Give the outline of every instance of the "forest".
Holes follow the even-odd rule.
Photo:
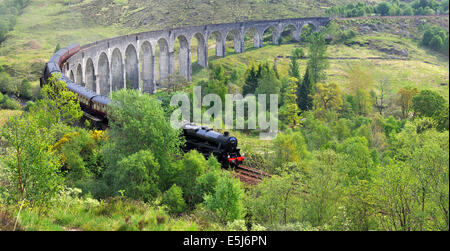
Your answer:
[[[291,44],[286,68],[271,56],[265,56],[264,60],[250,58],[243,71],[226,65],[233,57],[210,62],[202,78],[195,77],[193,82],[181,81],[168,84],[152,95],[129,89],[112,92],[108,130],[100,130],[91,122],[85,119],[76,95],[68,90],[57,75],[31,101],[21,102],[20,97],[32,98],[28,79],[12,81],[5,69],[0,67],[0,105],[2,109],[20,110],[0,122],[0,230],[117,231],[159,230],[168,231],[210,231],[449,231],[449,108],[448,93],[438,88],[448,89],[448,75],[446,86],[399,84],[384,74],[377,74],[358,60],[347,63],[339,73],[343,80],[338,81],[331,73],[331,48],[342,46],[363,36],[351,29],[343,29],[333,22],[320,31],[307,30],[301,34],[301,43],[281,39],[281,44]],[[181,93],[191,95],[195,86],[201,86],[202,95],[217,94],[224,100],[225,94],[278,94],[278,134],[274,140],[259,140],[261,130],[231,130],[230,134],[236,136],[246,158],[245,165],[273,174],[256,185],[246,185],[235,177],[233,170],[223,169],[215,157],[206,158],[195,150],[185,153],[180,149],[185,143],[181,130],[173,129],[168,119],[176,107],[170,105],[171,97]],[[437,25],[425,25],[415,44],[435,57],[448,59],[448,31]],[[443,1],[430,7],[436,12],[448,11],[448,1]],[[263,48],[248,51],[255,54],[259,50],[283,48],[265,44]],[[333,13],[345,16],[341,9],[332,7]],[[413,1],[409,6],[414,9],[423,1]],[[264,42],[271,39],[271,34],[266,34]]]

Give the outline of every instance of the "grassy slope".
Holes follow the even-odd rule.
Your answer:
[[[208,23],[214,23],[233,22],[247,20],[276,19],[280,18],[303,17],[319,16],[323,15],[326,8],[332,6],[358,2],[354,0],[169,0],[149,0],[145,1],[135,0],[94,0],[90,1],[86,1],[78,8],[84,15],[91,18],[99,23],[106,24],[118,24],[129,27],[140,27],[144,26],[150,29],[159,29],[171,27],[178,27],[188,25],[198,25]],[[378,2],[381,0],[359,0],[359,2]]]
[[[352,45],[337,44],[339,45],[329,45],[327,53],[329,57],[340,58],[357,57],[362,59],[329,59],[330,64],[327,73],[327,81],[338,83],[345,91],[346,73],[349,65],[354,64],[358,64],[372,74],[375,80],[386,78],[392,83],[393,91],[403,86],[412,86],[421,89],[434,89],[440,92],[444,96],[448,98],[449,92],[448,86],[440,86],[441,83],[449,84],[449,63],[447,58],[431,51],[418,45],[417,41],[387,34],[374,34],[359,36],[348,42],[358,42]],[[290,55],[292,50],[297,47],[302,47],[307,52],[307,45],[289,44],[284,44],[280,46],[267,45],[260,49],[256,50],[249,50],[242,54],[231,54],[224,58],[214,59],[210,62],[214,64],[221,64],[229,71],[235,69],[243,75],[250,60],[261,61],[268,61],[272,62],[278,56],[277,64],[280,75],[285,77],[288,75],[289,59],[285,57]],[[390,48],[393,44],[408,51],[409,56],[409,60],[389,59],[365,59],[369,57],[377,57],[386,58],[399,56],[390,54],[382,51],[384,47]],[[207,71],[204,69],[194,75],[194,81],[207,77]],[[300,70],[303,74],[306,68],[306,59],[299,60]],[[359,46],[369,40],[371,45],[376,44],[376,49],[369,46]],[[227,48],[228,53],[232,51]]]
[[[141,31],[152,30],[189,25],[197,25],[215,22],[230,22],[245,19],[264,19],[320,15],[324,12],[324,8],[333,4],[350,2],[355,0],[328,0],[318,5],[315,0],[299,1],[268,1],[274,3],[265,3],[266,1],[235,0],[223,1],[203,1],[198,0],[184,1],[164,1],[160,0],[144,1],[76,0],[72,0],[70,8],[66,5],[64,0],[32,0],[29,6],[25,8],[22,15],[18,17],[17,25],[0,48],[0,65],[4,65],[11,75],[22,78],[26,77],[32,80],[37,78],[44,63],[51,55],[58,43],[63,47],[72,43],[84,44],[102,39]],[[234,7],[236,2],[240,3],[239,8]],[[140,20],[146,19],[146,26]],[[277,12],[272,11],[277,5]],[[185,7],[187,3],[190,7]]]

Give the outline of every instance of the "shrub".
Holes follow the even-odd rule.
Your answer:
[[[11,77],[5,72],[0,72],[0,92],[5,93],[13,93],[15,89]]]
[[[169,190],[164,193],[162,200],[162,204],[166,205],[168,207],[170,215],[171,214],[179,214],[185,211],[186,209],[186,204],[183,198],[183,193],[181,188],[175,184],[169,189]]]
[[[26,99],[31,98],[31,93],[30,91],[31,87],[31,83],[27,79],[23,79],[23,80],[20,84],[18,88],[18,91],[19,97],[26,98]]]
[[[215,215],[220,222],[224,223],[236,220],[243,219],[246,210],[243,203],[244,195],[244,190],[242,184],[239,180],[234,178],[229,175],[220,177],[218,184],[214,194],[205,196],[205,203],[206,208],[215,213]]]
[[[148,150],[141,150],[141,151],[124,158],[117,163],[117,167],[109,174],[109,180],[112,181],[112,191],[113,195],[121,190],[124,190],[127,197],[149,201],[161,193],[158,187],[160,178],[157,174],[160,168],[159,164],[153,154],[153,153]]]

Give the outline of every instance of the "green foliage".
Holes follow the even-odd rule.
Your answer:
[[[243,88],[243,94],[244,96],[248,94],[254,94],[258,85],[258,80],[261,76],[261,71],[259,67],[256,63],[252,61],[249,65],[246,72],[245,82]]]
[[[317,153],[315,157],[316,161],[310,162],[309,175],[308,179],[304,180],[305,187],[308,187],[308,192],[304,197],[303,210],[301,217],[303,218],[303,222],[309,222],[312,226],[324,229],[332,222],[339,211],[340,204],[339,201],[342,196],[342,178],[336,170],[340,169],[338,161],[337,163],[338,157],[332,150],[326,150]]]
[[[32,96],[30,91],[31,87],[31,82],[26,79],[23,79],[18,88],[18,93],[19,97],[27,99],[31,98],[31,96]]]
[[[0,20],[0,43],[4,41],[6,38],[7,34],[9,30],[8,23],[2,20],[1,22]]]
[[[313,113],[305,113],[304,118],[305,116],[305,122],[303,123],[304,127],[304,132],[307,145],[309,150],[315,150],[320,149],[327,146],[327,145],[333,136],[332,131],[328,125],[323,121],[317,118],[317,119],[313,117]]]
[[[160,178],[158,175],[160,167],[152,152],[148,150],[143,150],[123,158],[117,163],[117,167],[110,173],[108,173],[112,182],[111,186],[114,191],[124,190],[124,194],[128,197],[136,199],[140,199],[147,201],[153,199],[160,194],[159,186],[160,182]]]
[[[445,109],[445,105],[446,101],[440,94],[434,91],[430,90],[424,90],[412,98],[412,107],[415,116],[426,117],[433,117],[438,116],[442,109]]]
[[[330,39],[333,44],[340,43],[355,37],[356,33],[353,29],[343,30],[337,23],[333,21],[331,21],[326,27],[321,30],[321,32],[328,42]]]
[[[174,184],[169,190],[164,193],[162,200],[162,204],[166,205],[169,209],[169,213],[177,215],[185,211],[186,209],[186,204],[183,197],[183,193],[182,189],[175,184]]]
[[[190,152],[185,154],[181,164],[181,167],[178,173],[178,177],[176,183],[182,188],[184,197],[186,201],[190,208],[193,208],[194,204],[194,197],[196,196],[195,191],[195,187],[197,178],[204,174],[208,168],[208,161],[206,161],[203,155],[194,150]]]
[[[265,179],[255,187],[250,189],[248,194],[247,201],[248,210],[254,223],[262,224],[271,226],[279,224],[285,224],[298,220],[299,202],[299,196],[302,191],[302,187],[297,183],[295,183],[294,177],[290,175],[285,175],[281,177],[275,176],[269,179]]]
[[[304,48],[297,48],[293,50],[292,53],[292,57],[298,58],[302,58],[305,57],[305,53],[303,49]]]
[[[336,110],[334,111],[340,110],[343,103],[342,98],[342,94],[340,89],[338,85],[334,83],[325,84],[317,83],[316,86],[316,91],[314,97],[314,110],[318,113],[319,117],[324,117],[326,112],[330,110]]]
[[[52,147],[52,149],[59,153],[63,162],[63,170],[67,171],[66,183],[77,186],[84,185],[83,183],[93,179],[99,179],[103,173],[105,167],[104,166],[103,156],[101,153],[101,148],[104,144],[107,138],[106,133],[102,131],[89,131],[82,129],[74,130],[68,129],[72,131],[67,133],[56,142]],[[86,187],[85,190],[89,190]]]
[[[51,76],[48,83],[41,88],[41,95],[42,99],[37,101],[35,106],[30,111],[41,126],[49,128],[53,125],[58,124],[67,124],[71,125],[78,121],[82,117],[83,113],[80,106],[76,94],[68,90],[64,81],[58,80],[58,78]]]
[[[271,68],[269,64],[270,63],[266,62],[265,63],[261,63],[258,67],[258,68],[260,72],[260,76],[257,80],[257,87],[255,90],[255,95],[258,94],[264,94],[268,95],[273,94],[278,94],[280,93],[281,83],[272,67]],[[267,95],[266,100],[266,101],[269,106],[270,103],[270,99]]]
[[[314,83],[312,79],[312,73],[309,67],[308,68],[307,66],[306,71],[301,84],[298,88],[297,91],[297,103],[299,108],[303,111],[307,111],[312,109],[313,107],[314,84]]]
[[[183,218],[172,218],[164,211],[162,207],[158,207],[139,201],[128,199],[124,197],[115,197],[104,200],[97,200],[85,195],[81,197],[81,191],[78,189],[72,189],[68,188],[62,192],[52,200],[52,207],[46,209],[46,213],[41,212],[42,208],[24,209],[21,213],[18,224],[23,225],[26,231],[65,231],[69,230],[90,231],[187,231],[210,230],[208,229],[203,229],[194,222]]]
[[[161,191],[167,190],[173,183],[177,170],[172,167],[171,163],[175,155],[180,154],[180,147],[183,143],[179,136],[181,131],[173,129],[166,117],[165,113],[157,99],[150,95],[140,93],[136,90],[121,90],[112,94],[112,99],[110,107],[110,129],[108,133],[109,139],[104,149],[104,153],[105,161],[108,167],[106,172],[112,174],[118,167],[118,163],[124,158],[134,154],[142,150],[147,150],[152,153],[159,165],[157,176],[160,178],[158,186]],[[114,176],[105,174],[108,185],[114,183]],[[115,193],[118,191],[111,191]]]
[[[207,209],[215,213],[217,220],[223,223],[236,220],[243,219],[246,212],[244,205],[244,199],[245,195],[244,190],[242,184],[239,180],[234,178],[229,175],[225,175],[220,178],[214,194],[210,195],[205,195],[204,202]]]
[[[0,92],[8,94],[10,94],[14,93],[15,89],[14,85],[11,78],[8,73],[4,72],[0,72]]]
[[[6,141],[6,147],[7,154],[0,157],[3,164],[1,179],[5,179],[4,183],[9,192],[10,200],[21,204],[25,203],[33,205],[45,204],[62,189],[63,181],[62,177],[60,173],[61,163],[59,157],[49,149],[50,144],[48,131],[40,126],[30,114],[26,114],[20,117],[12,117],[1,131],[1,135]]]
[[[409,113],[412,107],[412,100],[414,96],[419,92],[416,88],[411,88],[407,87],[405,88],[400,88],[397,94],[396,104],[400,106],[401,108],[402,114],[402,118],[406,119],[409,115]]]
[[[373,175],[375,166],[373,161],[369,147],[368,140],[363,137],[354,137],[344,140],[339,146],[338,144],[337,152],[342,154],[344,157],[343,159],[344,163],[342,172],[347,173],[345,174],[349,177],[349,181],[353,183],[359,180],[365,180],[370,181]]]
[[[298,58],[296,54],[298,53],[294,52],[290,59],[289,72],[289,76],[298,79],[296,80],[300,80],[301,76],[300,77],[299,66],[297,59]]]
[[[279,113],[280,119],[284,121],[288,126],[293,127],[294,127],[300,124],[300,118],[298,115],[300,111],[300,110],[297,104],[297,94],[296,96],[298,79],[291,77],[288,82],[286,89],[285,87],[285,92],[283,95],[283,105],[280,109]]]
[[[367,115],[371,113],[373,106],[374,101],[372,96],[370,94],[371,89],[374,82],[371,74],[361,69],[359,65],[351,65],[348,71],[348,79],[349,77],[348,86],[349,93],[354,96],[348,100],[352,107],[352,110],[359,115]]]
[[[390,10],[391,6],[388,2],[383,2],[379,3],[376,7],[376,12],[381,15],[384,16],[386,16],[390,14]]]
[[[369,15],[375,11],[375,10],[374,6],[369,5],[363,2],[358,2],[356,5],[352,4],[348,4],[345,6],[334,6],[326,9],[325,12],[328,15],[334,17],[357,17]]]
[[[334,6],[326,9],[325,13],[332,17],[356,17],[369,16],[373,14],[377,14],[383,16],[396,16],[403,15],[407,16],[414,15],[448,14],[448,0],[445,0],[438,2],[434,0],[417,0],[409,2],[400,1],[389,1],[379,2],[377,5],[373,6],[366,3],[358,2],[356,5],[352,4],[348,4],[345,6]]]
[[[204,195],[211,195],[215,192],[219,179],[222,175],[221,167],[214,156],[213,156],[208,159],[208,170],[203,174],[197,177],[195,181],[194,191],[193,196],[193,204],[197,204],[203,202]]]
[[[434,50],[441,53],[448,55],[449,51],[449,47],[448,43],[449,35],[448,31],[444,30],[441,26],[428,26],[423,35],[422,39],[421,44]]]
[[[15,99],[11,99],[8,95],[4,95],[0,93],[0,108],[5,109],[13,110],[17,110],[20,109],[20,104]]]
[[[308,157],[309,153],[306,146],[304,137],[301,132],[295,131],[289,129],[282,133],[278,133],[276,137],[273,142],[274,150],[274,158],[273,160],[274,166],[282,166],[287,163],[292,162],[300,162]]]
[[[329,66],[329,64],[326,58],[327,45],[326,45],[324,37],[321,33],[314,33],[311,35],[308,54],[309,57],[307,65],[311,72],[311,79],[314,84],[321,81],[324,81],[326,77],[325,73],[325,69]]]
[[[61,48],[59,43],[58,43],[55,48],[54,53],[58,52]]]

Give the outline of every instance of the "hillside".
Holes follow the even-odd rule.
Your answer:
[[[142,2],[133,0],[127,1],[96,0],[86,1],[68,1],[58,0],[40,1],[32,0],[17,20],[17,24],[0,47],[0,64],[12,76],[20,79],[25,78],[34,81],[35,93],[37,92],[37,79],[45,62],[49,59],[58,43],[63,47],[72,43],[84,44],[98,40],[125,34],[148,30],[155,30],[169,27],[248,20],[313,16],[324,15],[324,8],[337,4],[341,5],[353,1],[347,0],[297,1],[277,0],[269,1],[237,1],[233,0],[225,1],[206,1],[202,0],[180,1],[163,1],[155,0]],[[339,25],[344,29],[351,28],[364,35],[376,34],[382,37],[382,34],[390,33],[396,36],[401,32],[407,33],[408,43],[417,47],[415,39],[419,38],[422,33],[416,18],[400,20],[390,19],[381,21],[353,19],[338,21]],[[371,43],[349,46],[354,50],[344,50],[340,52],[349,57],[360,55],[360,51],[354,49],[360,47],[376,53],[380,48]],[[446,60],[437,55],[435,60],[420,60],[431,62],[430,66],[435,67],[447,75],[447,80],[441,78],[439,81],[448,82],[448,73]],[[448,27],[448,17],[428,17],[426,21],[432,24],[441,24]],[[289,54],[291,48],[275,47],[271,49],[273,56]],[[416,56],[414,50],[410,53],[412,57],[428,56],[428,52],[419,47],[419,52]],[[384,47],[396,47],[395,41],[384,40]],[[233,58],[227,58],[219,60],[232,62]],[[246,53],[238,57],[246,58],[250,55]],[[384,64],[388,62],[378,60],[377,64]],[[263,53],[263,49],[252,53],[259,54]]]
[[[376,3],[380,0],[365,0],[361,1],[347,0],[173,0],[169,1],[159,0],[142,1],[136,0],[95,0],[91,1],[71,1],[74,2],[81,2],[73,7],[87,17],[99,24],[107,25],[118,24],[125,27],[138,28],[144,27],[151,30],[192,25],[199,25],[207,23],[214,23],[235,22],[249,20],[261,20],[300,17],[304,17],[323,16],[326,8],[337,5],[359,2]]]

